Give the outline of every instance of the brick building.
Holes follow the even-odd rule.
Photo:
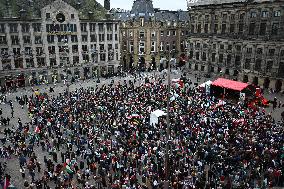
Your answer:
[[[114,15],[115,19],[120,20],[121,57],[121,63],[125,69],[126,68],[136,67],[138,64],[148,68],[158,67],[161,63],[165,63],[169,58],[169,56],[177,58],[177,62],[185,63],[186,59],[186,43],[188,32],[187,28],[188,26],[188,13],[185,11],[176,11],[162,10],[154,8],[151,0],[135,0],[131,11],[111,10],[112,14]],[[175,54],[169,55],[169,52],[175,52]]]
[[[45,83],[47,82],[59,82],[64,79],[69,80],[76,78],[88,78],[105,74],[116,71],[119,65],[120,56],[119,35],[119,26],[118,21],[113,21],[107,11],[109,8],[109,0],[105,1],[106,9],[98,3],[94,0],[80,0],[76,1],[66,0],[49,0],[45,1],[39,0],[8,0],[0,0],[0,78],[2,86],[13,87]]]
[[[207,0],[203,1],[199,0],[197,1],[188,2],[188,6],[190,17],[190,36],[188,42],[188,54],[192,69],[207,73],[214,73],[227,78],[236,79],[246,82],[250,82],[265,88],[272,88],[278,91],[283,90],[284,66],[284,11],[283,0],[274,1],[272,0],[263,1],[259,0],[240,0],[212,1]]]

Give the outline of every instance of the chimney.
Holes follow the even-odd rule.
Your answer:
[[[104,0],[104,8],[109,11],[110,9],[110,0]]]

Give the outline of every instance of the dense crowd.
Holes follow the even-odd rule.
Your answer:
[[[0,158],[18,157],[22,178],[26,180],[23,188],[35,188],[39,189],[56,188],[79,188],[88,189],[104,187],[114,189],[162,188],[165,181],[165,174],[166,117],[160,117],[158,124],[150,125],[150,114],[155,110],[162,110],[166,112],[167,102],[167,86],[163,83],[162,78],[152,78],[151,82],[140,84],[136,81],[130,82],[123,81],[106,85],[98,85],[93,88],[79,88],[74,91],[56,95],[49,93],[38,94],[18,100],[27,105],[31,122],[23,124],[19,118],[17,127],[13,129],[5,129],[5,135],[9,142],[3,140],[0,150]],[[170,188],[215,188],[219,187],[228,188],[244,188],[276,186],[284,186],[283,167],[284,169],[283,123],[276,122],[263,108],[251,109],[244,103],[232,104],[226,101],[221,103],[217,98],[198,92],[189,80],[182,86],[172,86],[170,102],[170,154],[169,158]],[[34,148],[40,148],[40,152],[48,152],[42,165]]]

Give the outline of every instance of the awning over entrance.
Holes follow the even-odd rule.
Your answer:
[[[222,78],[219,78],[213,82],[212,85],[215,86],[221,87],[224,88],[233,90],[237,91],[241,91],[247,87],[248,87],[248,84],[246,83],[244,83],[236,81],[226,79]]]

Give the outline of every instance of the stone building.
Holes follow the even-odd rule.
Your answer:
[[[188,6],[190,17],[190,36],[188,42],[188,51],[189,61],[193,70],[198,70],[205,73],[214,73],[220,76],[252,83],[265,88],[272,88],[278,91],[283,90],[284,66],[284,11],[283,0],[274,1],[270,0],[263,1],[261,0],[238,0],[212,1],[207,0],[203,1],[199,0],[197,1],[188,2]]]
[[[105,8],[94,0],[48,0],[44,1],[40,0],[0,0],[0,78],[2,86],[10,87],[14,87],[54,82],[59,82],[62,80],[72,80],[78,78],[88,78],[105,74],[116,71],[119,65],[120,58],[119,33],[119,22],[112,19]],[[105,0],[105,7],[109,10],[109,0]]]
[[[152,0],[135,0],[131,11],[111,10],[112,13],[116,19],[120,20],[121,57],[121,64],[126,69],[136,67],[139,65],[145,68],[159,67],[160,63],[164,63],[170,58],[168,56],[177,58],[177,63],[185,63],[186,59],[186,43],[188,32],[187,28],[188,24],[188,13],[184,11],[173,11],[156,9],[153,7]],[[170,55],[169,52],[175,52],[176,53]]]

